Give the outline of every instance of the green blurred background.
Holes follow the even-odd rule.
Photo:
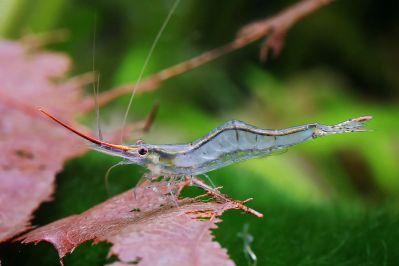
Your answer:
[[[373,115],[375,119],[368,123],[373,132],[326,137],[298,146],[281,155],[245,162],[209,173],[212,180],[235,199],[255,198],[249,205],[265,214],[265,218],[257,219],[236,211],[226,214],[215,235],[238,265],[252,265],[243,252],[243,242],[239,235],[245,224],[249,224],[249,233],[254,236],[252,247],[258,258],[258,265],[399,265],[399,172],[397,166],[399,151],[399,1],[337,1],[311,15],[296,25],[288,33],[284,49],[279,57],[260,64],[258,57],[261,41],[162,84],[158,90],[135,97],[129,120],[136,121],[144,118],[157,100],[161,106],[151,133],[142,137],[146,142],[163,143],[189,142],[203,135],[226,120],[239,119],[263,128],[282,128],[311,122],[336,123],[356,116]],[[92,71],[94,30],[95,34],[95,69],[101,73],[100,91],[136,81],[152,43],[174,1],[167,1],[0,0],[0,35],[4,38],[19,39],[22,35],[63,30],[69,36],[64,42],[49,45],[48,49],[69,54],[74,62],[72,76]],[[181,1],[158,44],[145,74],[151,74],[231,41],[239,28],[252,21],[275,14],[296,1],[231,1]],[[57,179],[57,191],[53,202],[44,204],[37,212],[34,224],[42,225],[63,217],[83,211],[107,199],[103,177],[106,171],[117,159],[92,152],[85,156],[68,162],[65,170]],[[56,252],[47,244],[24,246],[13,244],[5,247],[5,265],[57,265]],[[96,245],[84,244],[65,259],[66,265],[101,265],[106,262],[107,244]],[[111,193],[116,194],[131,188],[145,170],[126,165],[111,172]],[[127,95],[101,109],[102,123],[107,127],[119,127],[129,99]],[[83,122],[95,128],[95,114],[82,118]],[[90,85],[86,93],[92,93]]]

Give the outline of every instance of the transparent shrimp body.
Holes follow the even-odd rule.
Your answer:
[[[240,121],[234,120],[230,121],[215,129],[201,139],[189,144],[173,145],[174,144],[160,145],[141,144],[131,146],[137,149],[144,149],[146,152],[138,163],[148,168],[155,175],[199,175],[241,161],[266,156],[278,151],[320,136],[350,132],[366,131],[363,127],[365,122],[371,119],[371,117],[359,117],[361,118],[352,119],[336,125],[309,124],[301,126],[278,130],[270,130],[260,129]],[[135,158],[131,163],[137,163]]]
[[[188,147],[186,152],[176,154],[175,163],[175,171],[182,172],[190,172],[194,175],[205,173],[237,162],[245,160],[269,155],[276,151],[287,148],[298,143],[303,142],[312,138],[313,132],[311,129],[302,130],[288,135],[274,135],[279,133],[279,131],[267,131],[271,134],[263,134],[267,132],[241,122],[232,120],[226,123],[203,138],[198,140]]]

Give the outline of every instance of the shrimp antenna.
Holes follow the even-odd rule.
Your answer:
[[[128,164],[124,161],[121,161],[117,163],[108,168],[108,169],[104,177],[104,181],[107,194],[110,198],[111,194],[111,193],[109,185],[109,177],[112,170],[116,167],[121,165]]]
[[[98,99],[99,90],[100,78],[100,73],[98,73],[97,77],[96,82],[93,86],[94,99],[94,103],[96,110],[96,121],[98,133],[98,137],[102,142],[103,138],[100,120],[100,109]],[[92,46],[93,47],[92,52],[92,70],[94,74],[95,72],[95,62],[96,44],[96,40],[97,20],[97,16],[95,13],[94,20],[93,43]]]
[[[83,138],[89,141],[90,142],[102,147],[105,147],[119,150],[126,151],[136,149],[127,146],[121,145],[117,145],[109,143],[103,141],[89,136],[75,129],[71,126],[61,121],[50,114],[43,109],[39,107],[38,110],[57,123],[61,125],[70,131]]]
[[[177,7],[180,2],[180,0],[176,0],[174,3],[167,16],[156,36],[152,44],[149,52],[145,60],[143,67],[135,84],[132,91],[129,101],[128,106],[124,115],[123,121],[122,124],[122,132],[124,132],[126,125],[127,116],[128,116],[137,88],[137,87],[141,81],[144,74],[146,68],[152,55],[157,44],[171,17],[175,11]],[[124,141],[124,134],[122,133],[121,138],[121,143],[125,142]]]

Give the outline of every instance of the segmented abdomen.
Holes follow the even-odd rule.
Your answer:
[[[190,144],[190,148],[185,152],[176,156],[174,163],[177,168],[191,168],[192,174],[200,174],[240,161],[263,156],[269,155],[277,150],[283,149],[301,142],[311,139],[315,126],[313,124],[281,130],[265,130],[257,128],[240,121],[232,120],[211,132],[206,136]]]

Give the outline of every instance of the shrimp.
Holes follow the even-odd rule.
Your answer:
[[[371,120],[372,116],[365,116],[351,119],[335,125],[324,125],[316,123],[282,129],[261,129],[237,120],[231,120],[213,130],[205,136],[189,144],[147,144],[140,140],[135,145],[120,145],[108,143],[86,135],[59,120],[44,110],[39,108],[42,113],[57,123],[81,137],[92,143],[92,149],[107,154],[123,158],[125,164],[135,164],[143,166],[149,170],[151,176],[168,176],[172,177],[187,176],[197,176],[241,161],[268,156],[278,151],[318,137],[351,132],[361,132],[368,131],[363,127],[367,121]]]

